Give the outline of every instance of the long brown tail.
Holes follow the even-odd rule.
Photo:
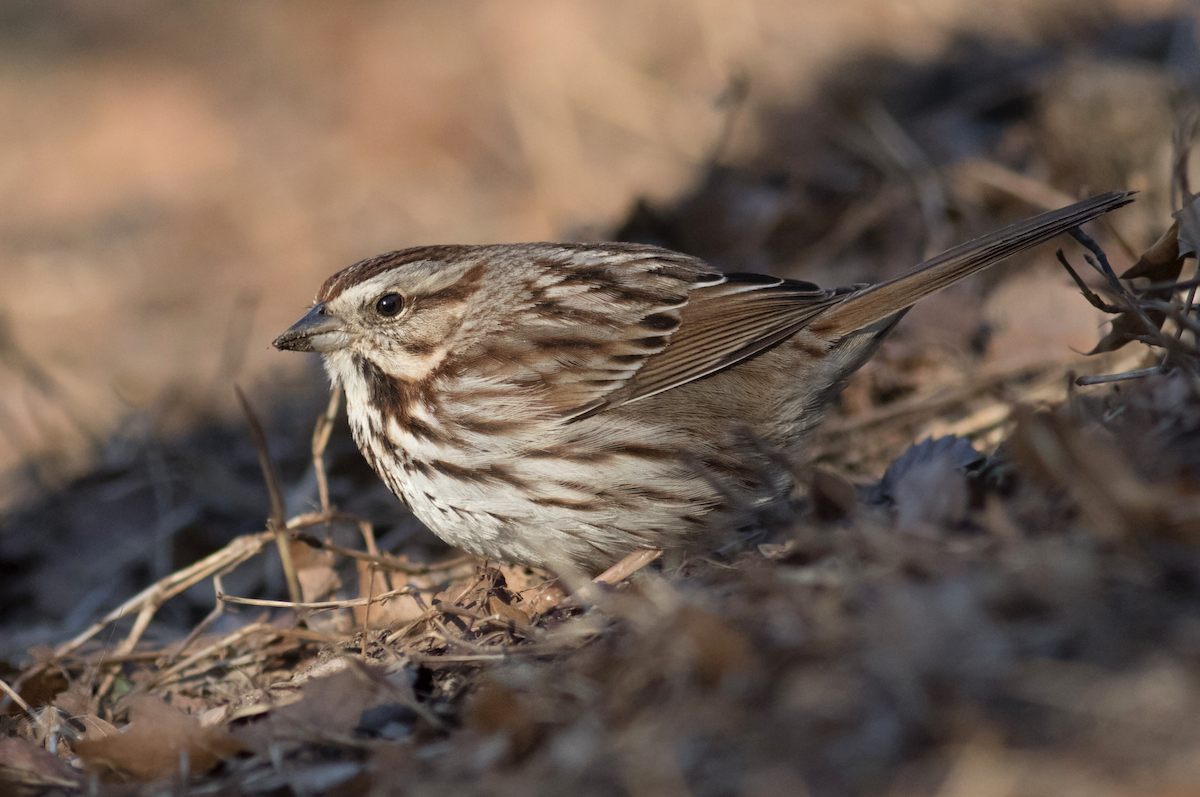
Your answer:
[[[1043,213],[955,247],[923,263],[908,274],[867,288],[826,311],[812,323],[836,337],[867,327],[911,306],[924,297],[941,290],[974,273],[1133,201],[1130,191],[1115,191],[1096,196],[1061,209]]]

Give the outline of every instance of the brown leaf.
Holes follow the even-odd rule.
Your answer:
[[[130,721],[123,733],[107,734],[100,729],[99,736],[89,732],[72,746],[88,770],[112,780],[149,782],[169,777],[180,771],[182,754],[186,752],[188,770],[195,772],[206,772],[223,760],[244,750],[243,746],[219,729],[202,727],[197,720],[154,698],[147,696],[135,699],[130,708]]]
[[[49,667],[38,671],[36,675],[26,680],[21,686],[20,692],[21,696],[31,707],[36,708],[55,702],[58,697],[68,689],[70,685],[66,677],[58,667]],[[5,713],[21,714],[21,709],[11,702]]]
[[[1121,279],[1130,280],[1138,278],[1146,278],[1154,282],[1177,279],[1179,271],[1174,268],[1176,262],[1187,253],[1182,251],[1179,239],[1179,224],[1177,220],[1141,257],[1133,266],[1120,275]]]
[[[296,573],[301,589],[302,599],[307,602],[320,601],[341,587],[341,581],[334,569],[335,557],[332,552],[317,550],[306,544],[292,541],[289,546]]]
[[[1200,195],[1191,199],[1190,207],[1185,206],[1172,214],[1176,221],[1174,226],[1178,226],[1179,255],[1183,256],[1196,254],[1200,249],[1200,229],[1197,229],[1197,223],[1200,219]]]
[[[487,677],[470,698],[466,714],[467,726],[488,736],[503,734],[507,743],[506,750],[519,754],[528,750],[537,737],[538,728],[528,709],[517,693]]]
[[[526,626],[530,623],[530,617],[518,608],[503,600],[499,596],[493,595],[488,598],[487,606],[489,614],[497,615],[501,618],[519,624],[517,625]]]
[[[748,640],[719,617],[709,612],[686,605],[676,615],[675,626],[690,643],[691,664],[702,681],[709,684],[719,683],[724,677],[745,671],[751,666],[752,658]]]
[[[65,789],[74,790],[82,787],[82,777],[80,773],[64,761],[26,740],[12,737],[0,737],[0,794],[43,794],[52,789]]]

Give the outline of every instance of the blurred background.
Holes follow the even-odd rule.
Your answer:
[[[835,3],[782,0],[512,0],[508,2],[339,0],[167,2],[163,0],[3,0],[0,17],[0,472],[35,462],[39,479],[60,480],[89,466],[93,445],[135,414],[160,428],[187,426],[199,415],[231,411],[233,380],[252,385],[306,367],[300,358],[274,352],[268,342],[302,312],[325,276],[365,256],[422,243],[611,238],[641,197],[661,207],[709,180],[713,161],[752,166],[754,186],[740,185],[736,219],[706,219],[672,241],[742,269],[792,269],[855,198],[875,196],[879,181],[845,166],[847,150],[862,160],[862,136],[969,95],[967,114],[996,113],[989,136],[1047,79],[1076,80],[1085,94],[1119,79],[1118,93],[1137,100],[1131,123],[1148,130],[1146,113],[1163,115],[1175,22],[1169,1],[853,0]],[[942,151],[900,153],[899,160],[960,158],[996,144],[944,114],[907,135],[935,134]],[[1061,75],[1049,67],[1071,58],[1157,60],[1130,75]],[[806,260],[823,262],[913,196],[883,202]],[[1115,114],[1071,106],[1057,124],[1074,144]],[[762,257],[761,237],[790,213],[786,256]],[[642,212],[627,235],[663,241],[662,223]],[[1170,127],[1154,127],[1151,135],[1130,158],[1157,158]],[[938,228],[899,259],[952,242],[953,230]],[[902,84],[901,76],[949,59],[961,67]],[[1127,31],[1107,48],[1095,37],[1117,28]],[[743,252],[713,240],[734,231]],[[840,162],[818,158],[838,138]],[[1101,184],[1066,189],[1121,187],[1119,172]],[[862,274],[807,275],[843,283]],[[784,195],[785,181],[817,188]],[[1004,144],[1021,159],[1018,133]],[[17,498],[9,479],[2,506]]]
[[[270,341],[304,312],[325,277],[362,257],[419,244],[612,239],[651,241],[699,255],[728,270],[767,271],[833,285],[892,276],[942,248],[1089,192],[1132,187],[1143,195],[1112,222],[1114,265],[1121,271],[1170,224],[1171,135],[1200,78],[1194,19],[1170,0],[841,0],[572,0],[276,0],[2,0],[0,9],[0,488],[0,622],[20,624],[0,653],[64,637],[139,588],[264,523],[268,503],[231,387],[246,386],[267,423],[286,482],[297,487],[295,512],[312,507],[308,435],[324,401],[325,381],[313,359],[272,350]],[[850,416],[931,388],[1076,357],[1096,344],[1101,322],[1045,248],[922,304],[846,392],[841,409]],[[366,469],[343,430],[331,444],[335,502],[376,522],[382,534],[414,527]],[[923,433],[920,426],[825,449],[851,472],[877,477],[892,455]],[[202,584],[164,613],[184,632],[213,605],[211,588]],[[279,594],[278,577],[242,583],[244,593]]]

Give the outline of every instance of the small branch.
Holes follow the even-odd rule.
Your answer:
[[[33,719],[36,721],[36,717],[27,702],[23,700],[19,694],[2,679],[0,679],[0,692],[2,692]],[[3,708],[3,701],[0,701],[0,708]]]
[[[1142,378],[1163,372],[1162,366],[1156,366],[1115,374],[1078,377],[1075,381],[1075,385],[1082,386],[1095,385]]]
[[[321,602],[297,602],[246,598],[219,593],[217,597],[220,601],[244,605],[303,610],[320,611],[368,605],[411,593],[415,588],[408,586],[382,593],[373,597]]]
[[[423,575],[433,572],[442,572],[474,559],[470,554],[459,556],[435,565],[413,565],[384,554],[372,554],[331,544],[311,535],[297,532],[292,534],[292,539],[306,544],[316,549],[329,551],[361,561],[409,575]]]
[[[1123,308],[1105,303],[1101,298],[1090,289],[1066,259],[1063,251],[1060,247],[1056,252],[1057,258],[1073,279],[1081,292],[1091,305],[1105,313],[1116,314],[1123,312]]]
[[[326,410],[318,419],[314,429],[312,440],[312,458],[318,486],[318,490],[322,514],[328,516],[332,514],[330,503],[327,476],[325,467],[324,456],[336,419],[342,393],[340,386],[332,390]]]
[[[1067,231],[1071,236],[1094,255],[1098,263],[1085,256],[1086,261],[1105,277],[1116,293],[1126,293],[1117,276],[1109,263],[1106,253],[1094,240],[1077,227]]]
[[[279,478],[270,454],[265,434],[254,412],[240,387],[235,385],[234,389],[246,419],[250,433],[267,485],[271,506],[271,514],[268,520],[268,530],[274,533],[290,595],[294,603],[301,602],[302,594],[296,570],[288,548],[286,509]]]

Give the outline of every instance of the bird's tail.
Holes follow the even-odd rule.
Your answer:
[[[812,325],[835,338],[865,328],[911,306],[924,297],[941,290],[970,275],[1133,201],[1129,191],[1112,191],[1063,208],[1043,213],[955,247],[925,262],[907,274],[872,286],[850,296],[843,302],[830,308],[814,319]]]

